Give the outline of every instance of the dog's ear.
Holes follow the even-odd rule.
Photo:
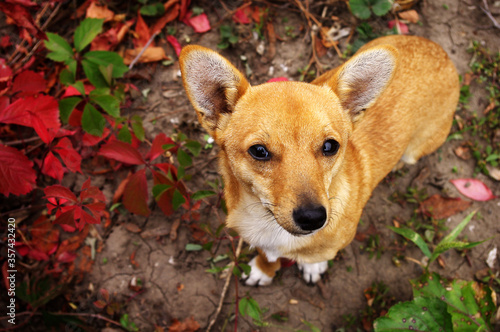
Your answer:
[[[212,50],[199,46],[189,46],[184,47],[180,55],[180,65],[184,87],[190,100],[198,115],[199,121],[212,137],[216,138],[217,134],[217,129],[223,129],[224,125],[228,117],[234,110],[236,103],[249,87],[249,83],[239,71],[227,60]]]
[[[393,47],[389,45],[385,45],[371,48],[356,55],[340,67],[333,77],[326,82],[335,92],[339,98],[343,108],[349,112],[353,120],[356,120],[361,113],[375,103],[376,100],[385,89],[392,79],[395,67],[397,65],[398,51]]]

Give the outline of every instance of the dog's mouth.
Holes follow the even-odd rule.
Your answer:
[[[321,228],[313,230],[304,230],[297,227],[293,227],[292,229],[285,227],[281,224],[278,221],[273,211],[268,207],[264,205],[266,212],[267,215],[272,217],[273,221],[277,223],[282,229],[291,235],[298,237],[300,237],[314,234],[324,228],[327,222],[325,222],[325,223]]]

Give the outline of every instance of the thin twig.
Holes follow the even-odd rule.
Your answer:
[[[491,12],[488,5],[487,0],[483,0],[484,7],[480,6],[479,6],[482,10],[488,17],[492,22],[495,28],[500,29],[500,25],[496,20],[491,13]]]
[[[136,57],[134,59],[129,66],[129,70],[131,70],[135,64],[140,58],[146,50],[150,45],[154,39],[160,32],[161,31],[156,31],[150,38],[146,44]]]
[[[231,271],[235,264],[235,262],[238,258],[240,254],[242,247],[243,242],[242,238],[240,238],[238,244],[235,255],[235,261],[234,261],[229,264],[228,273],[221,295],[218,306],[215,313],[213,318],[210,322],[206,330],[208,332],[209,332],[215,323],[222,309],[223,304],[227,291],[229,287],[232,275]]]
[[[29,138],[23,139],[22,139],[14,141],[6,142],[2,142],[3,145],[9,146],[28,143],[35,141],[41,140],[41,138],[37,136]]]

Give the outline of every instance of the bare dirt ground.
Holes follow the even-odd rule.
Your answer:
[[[436,193],[446,194],[452,197],[461,197],[449,180],[454,178],[473,177],[474,161],[459,159],[453,151],[461,142],[452,139],[432,155],[424,158],[416,165],[404,169],[403,175],[391,175],[377,187],[365,209],[359,229],[362,234],[372,225],[379,236],[379,248],[385,248],[378,259],[366,253],[366,241],[355,241],[345,249],[318,285],[310,287],[301,279],[297,266],[284,268],[270,287],[249,287],[240,282],[236,287],[233,280],[213,330],[233,330],[236,293],[237,288],[239,298],[249,295],[265,310],[264,319],[274,325],[268,328],[255,326],[247,317],[238,317],[238,331],[275,331],[279,326],[286,330],[308,329],[303,320],[313,324],[323,331],[333,331],[344,326],[349,330],[361,327],[360,317],[368,305],[363,291],[376,282],[382,282],[388,286],[387,298],[394,302],[411,300],[411,288],[408,280],[419,276],[422,271],[417,264],[403,259],[398,267],[393,262],[394,252],[388,249],[397,236],[385,227],[391,225],[394,219],[402,221],[409,220],[416,206],[409,204],[399,204],[388,199],[395,193],[405,193],[408,187],[415,184],[414,179],[424,170],[428,175],[417,183],[430,196]],[[214,316],[225,280],[208,272],[210,254],[206,251],[185,251],[186,243],[198,243],[189,224],[182,222],[175,240],[171,240],[170,235],[146,237],[145,232],[158,230],[160,226],[169,230],[178,216],[166,217],[157,208],[149,218],[123,214],[104,241],[102,252],[98,253],[93,271],[82,286],[82,290],[87,290],[90,310],[95,310],[90,303],[98,298],[98,290],[105,287],[118,302],[126,302],[130,317],[142,331],[153,331],[156,325],[169,326],[175,318],[181,321],[192,316],[204,330]],[[471,56],[467,49],[472,41],[478,41],[496,53],[500,48],[499,30],[491,27],[491,22],[480,9],[477,1],[436,0],[422,1],[414,8],[419,12],[421,24],[410,24],[410,33],[428,38],[440,44],[447,51],[461,75],[467,73]],[[283,6],[272,9],[276,12],[275,22],[288,21],[287,25],[296,27],[296,38],[287,37],[277,43],[276,56],[271,60],[257,54],[256,49],[258,42],[253,39],[250,31],[240,31],[241,35],[250,36],[222,53],[244,72],[246,67],[240,56],[246,55],[246,64],[252,71],[250,78],[252,85],[262,83],[273,77],[284,76],[292,80],[299,80],[299,69],[306,67],[311,55],[310,40],[306,32],[298,29],[306,21],[295,8]],[[196,140],[203,141],[204,134],[184,93],[178,73],[178,65],[167,67],[157,66],[151,82],[141,87],[151,89],[145,104],[149,108],[149,112],[137,111],[143,116],[146,129],[153,133],[165,132],[169,135],[177,128]],[[473,210],[478,210],[483,218],[473,220],[464,233],[470,241],[494,238],[470,251],[468,261],[453,250],[444,255],[445,267],[433,266],[443,276],[473,280],[476,272],[486,267],[485,261],[488,253],[494,246],[500,247],[499,232],[500,201],[496,199],[486,202],[474,202],[469,209],[448,219],[445,225],[451,229]],[[215,158],[217,149],[204,150],[191,172],[194,176],[195,189],[208,189],[206,182],[218,178]],[[178,25],[191,39],[191,43],[215,49],[220,37],[216,29],[204,34],[194,34],[190,28]],[[487,105],[487,91],[473,84],[471,88],[472,98],[465,112],[481,112]],[[327,15],[339,16],[345,26],[354,26],[355,20],[344,5],[327,5]],[[215,229],[225,217],[221,214],[220,219],[211,211],[203,210],[200,223],[208,223]],[[332,49],[320,61],[333,67],[342,62]],[[492,189],[494,194],[500,195],[500,184],[482,174],[477,176]],[[231,253],[230,242],[222,239],[215,255]],[[385,21],[379,18],[369,22],[378,33],[387,30]],[[133,279],[140,280],[143,286],[143,292],[135,293],[128,287]],[[404,255],[420,260],[423,254],[410,245]],[[118,175],[116,180],[107,179],[108,196],[121,180]],[[126,226],[128,222],[139,226],[143,233],[132,233]],[[205,8],[213,25],[219,20],[212,9]],[[277,313],[287,318],[287,322],[280,322],[270,317]],[[285,37],[284,25],[276,24],[277,34]],[[359,318],[350,328],[349,317]],[[340,44],[341,51],[345,50],[345,38]],[[136,262],[132,263],[130,257],[134,252]],[[216,265],[222,266],[230,261],[226,260]]]

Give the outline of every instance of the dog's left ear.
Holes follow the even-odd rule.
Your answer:
[[[382,45],[367,50],[357,54],[348,61],[326,82],[336,93],[344,109],[349,112],[354,121],[362,114],[364,110],[372,106],[380,95],[388,85],[392,79],[395,67],[397,65],[398,53],[397,49],[389,45]]]
[[[223,129],[228,117],[234,110],[234,108],[240,97],[245,93],[249,86],[248,82],[240,72],[227,60],[212,50],[199,46],[188,46],[183,48],[179,58],[184,87],[190,100],[198,115],[199,121],[212,137],[217,138],[217,129]]]

